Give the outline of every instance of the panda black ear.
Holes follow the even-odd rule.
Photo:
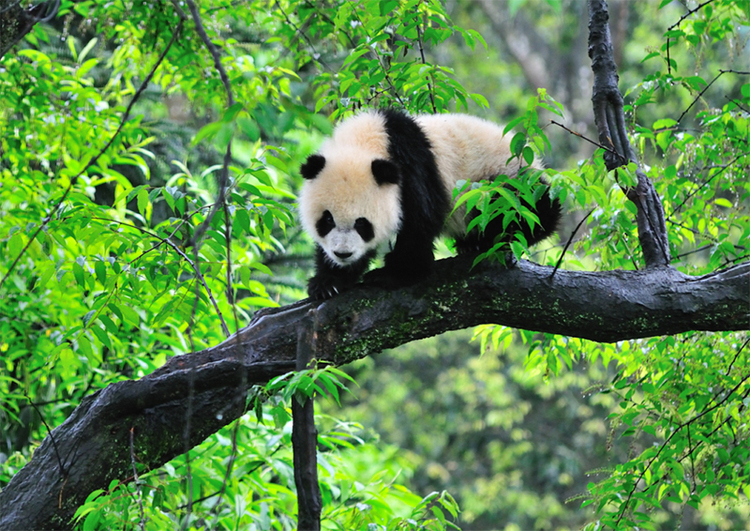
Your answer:
[[[397,165],[390,161],[382,159],[377,159],[372,161],[371,167],[375,180],[379,185],[390,184],[399,184],[401,180],[401,177],[399,169]]]
[[[300,172],[304,179],[315,179],[317,176],[324,167],[326,162],[325,157],[319,154],[315,154],[308,157],[307,161],[300,167]]]

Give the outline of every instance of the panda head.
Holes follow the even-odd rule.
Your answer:
[[[330,261],[340,266],[351,265],[390,240],[398,232],[401,222],[400,185],[401,176],[398,167],[393,163],[376,155],[369,156],[360,149],[342,149],[322,149],[320,154],[311,155],[300,169],[305,181],[299,200],[300,217],[304,228],[321,247]]]

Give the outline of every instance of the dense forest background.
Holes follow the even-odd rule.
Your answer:
[[[202,1],[59,1],[0,60],[0,486],[6,486],[52,429],[61,424],[87,396],[113,383],[147,377],[170,359],[214,346],[249,323],[256,311],[302,300],[313,265],[313,245],[297,224],[295,202],[302,181],[297,169],[341,117],[362,107],[391,105],[415,112],[466,112],[513,126],[535,155],[544,159],[548,179],[566,205],[560,234],[534,248],[512,247],[518,258],[574,271],[642,270],[634,207],[622,191],[634,180],[633,170],[607,171],[594,120],[587,3],[575,0]],[[693,332],[604,343],[544,333],[531,322],[523,329],[486,325],[408,344],[341,367],[348,376],[322,367],[302,382],[315,389],[324,529],[595,529],[737,529],[750,527],[748,417],[750,339],[746,331]],[[610,25],[631,143],[664,204],[672,267],[695,277],[733,269],[750,258],[750,131],[750,3],[744,0],[680,1],[610,1]],[[297,525],[291,449],[290,389],[302,381],[290,375],[250,389],[246,414],[158,469],[142,466],[133,430],[126,441],[134,472],[86,494],[73,520],[81,529],[293,529]],[[20,7],[37,14],[29,2],[0,1],[0,22]],[[452,256],[452,241],[438,244],[438,257]]]

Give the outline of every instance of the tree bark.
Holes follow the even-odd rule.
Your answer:
[[[451,330],[492,323],[607,342],[698,330],[719,331],[748,329],[750,302],[750,262],[701,277],[690,277],[666,268],[635,271],[585,272],[558,270],[552,278],[552,268],[523,262],[510,269],[483,263],[469,272],[470,260],[455,258],[437,262],[431,275],[417,285],[393,291],[365,284],[317,306],[317,349],[322,358],[339,365],[415,340]],[[246,386],[265,383],[271,378],[294,369],[297,355],[297,330],[313,305],[307,300],[292,305],[260,313],[249,325],[219,345],[196,353],[173,358],[166,365],[140,380],[115,383],[83,400],[70,417],[44,440],[28,463],[0,493],[0,529],[69,529],[72,515],[94,489],[106,489],[112,480],[131,481],[130,428],[135,428],[134,452],[142,465],[153,470],[243,414]],[[188,441],[184,439],[187,411],[191,411]]]
[[[637,163],[637,157],[628,139],[623,108],[623,99],[618,87],[618,77],[608,23],[609,15],[606,0],[589,0],[589,55],[592,61],[592,69],[594,73],[593,102],[595,119],[599,134],[599,142],[610,150],[603,156],[609,170],[626,165],[631,161]],[[640,242],[646,267],[670,267],[671,259],[663,205],[652,183],[639,167],[636,172],[637,186],[623,189],[627,196],[636,206],[637,210],[636,220]]]
[[[0,59],[4,56],[13,46],[32,30],[34,25],[41,21],[48,21],[56,15],[60,4],[60,0],[49,0],[36,5],[30,6],[25,2],[17,0],[0,0]]]
[[[292,400],[292,412],[293,426],[291,438],[292,442],[294,475],[297,492],[298,522],[298,531],[320,531],[321,525],[322,498],[318,481],[317,464],[317,433],[314,416],[314,400],[312,396],[306,399],[300,392]],[[317,320],[315,310],[311,310],[304,321],[300,322],[298,328],[296,370],[300,371],[309,368],[316,355],[317,331],[316,326]]]

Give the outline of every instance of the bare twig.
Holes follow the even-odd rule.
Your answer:
[[[677,121],[679,123],[689,111],[697,102],[703,95],[714,83],[720,77],[724,74],[728,73],[732,73],[740,75],[750,75],[750,72],[738,71],[731,69],[728,70],[720,69],[718,74],[709,82],[693,100],[691,103],[680,116]]]
[[[570,129],[564,125],[554,120],[550,120],[550,124],[551,123],[560,127],[566,131],[590,143],[595,146],[604,150],[609,153],[614,157],[617,157],[621,159],[623,164],[627,164],[627,159],[619,153],[610,147],[599,142],[593,140],[589,138],[582,134]]]
[[[235,103],[230,80],[222,63],[219,51],[206,32],[201,19],[199,9],[193,0],[185,0],[188,5],[190,11],[198,34],[211,55],[215,68],[218,72],[227,95],[227,103],[228,107],[232,107]],[[221,170],[218,181],[218,198],[214,207],[204,221],[196,230],[193,239],[193,244],[197,246],[207,230],[214,216],[220,207],[224,210],[226,199],[226,191],[229,181],[229,166],[232,157],[231,152],[232,146],[232,142],[230,137],[225,153]],[[174,0],[172,4],[178,4]]]
[[[694,190],[687,195],[679,205],[677,205],[666,219],[670,221],[673,216],[696,194],[713,180],[725,171],[739,159],[749,154],[747,153],[741,153],[726,164],[719,167],[719,171],[715,173]]]
[[[576,234],[582,225],[594,211],[596,209],[591,209],[581,220],[577,225],[571,234],[567,242],[564,247],[560,257],[553,270],[549,277],[550,281],[553,279],[561,264],[566,253]]]
[[[422,65],[427,65],[424,49],[422,30],[420,24],[416,25],[418,40],[418,42]],[[431,81],[431,73],[428,77],[427,87],[429,94],[431,102],[433,114],[437,114],[437,110],[435,100],[433,88]]]
[[[667,29],[667,33],[680,25],[682,21],[701,9],[708,4],[713,2],[715,0],[706,0],[680,17],[679,20],[668,28]],[[671,76],[670,46],[670,37],[667,37],[666,49],[667,57],[668,72]]]
[[[684,117],[703,95],[714,83],[716,81],[726,72],[721,70],[700,92],[693,100],[690,105],[686,108],[677,120],[678,123],[681,122]]]
[[[48,435],[51,439],[60,470],[63,476],[67,476],[67,472],[60,455],[59,451],[58,446],[53,435],[52,434],[52,430],[47,423],[44,417],[39,410],[36,404],[32,402],[28,394],[24,393],[25,397],[31,406],[35,411],[44,425],[47,430]]]
[[[375,43],[369,47],[374,53],[379,64],[383,71],[385,79],[391,89],[394,96],[402,107],[407,108],[406,104],[402,99],[391,78],[389,70],[386,64],[378,50],[377,43]],[[363,29],[366,27],[356,11],[356,10],[351,11]]]

